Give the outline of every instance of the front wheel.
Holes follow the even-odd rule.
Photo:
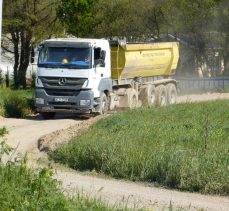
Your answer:
[[[108,102],[108,98],[106,94],[104,93],[102,93],[100,98],[98,112],[96,112],[100,115],[106,115],[108,111],[109,104]]]
[[[138,102],[137,91],[135,89],[131,88],[129,88],[128,90],[127,88],[128,103],[128,107],[131,109],[136,108],[138,106]]]

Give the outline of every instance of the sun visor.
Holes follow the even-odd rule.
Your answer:
[[[66,47],[81,48],[87,48],[91,47],[91,43],[89,42],[83,42],[67,41],[63,41],[57,40],[59,41],[51,40],[50,41],[46,41],[42,44],[48,47]]]

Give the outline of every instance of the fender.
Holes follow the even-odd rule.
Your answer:
[[[112,80],[109,78],[104,78],[102,79],[101,80],[99,84],[98,89],[101,93],[102,92],[106,90],[110,91],[111,93],[112,89]]]

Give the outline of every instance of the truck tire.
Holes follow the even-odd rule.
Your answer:
[[[109,104],[108,102],[108,98],[106,94],[104,93],[102,93],[100,99],[98,114],[101,115],[106,115],[108,111]]]
[[[145,86],[140,93],[139,99],[140,98],[142,102],[143,107],[144,106],[154,106],[156,103],[156,90],[154,85],[150,84],[146,86]]]
[[[128,103],[128,107],[131,109],[136,108],[138,105],[138,100],[137,91],[135,89],[131,88],[129,88],[128,90],[127,88]]]
[[[167,93],[167,103],[170,104],[175,104],[177,100],[177,90],[175,84],[171,83],[170,83],[166,85]]]
[[[159,106],[163,106],[167,104],[167,91],[165,86],[164,85],[160,85],[156,87],[156,104]]]
[[[47,120],[48,119],[53,119],[55,115],[55,112],[43,112],[41,113],[40,113],[43,118],[43,119]]]

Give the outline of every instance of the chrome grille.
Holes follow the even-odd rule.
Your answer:
[[[61,88],[66,89],[70,88],[75,90],[79,90],[87,79],[85,78],[78,78],[60,77],[40,77],[40,79],[42,82],[45,88]]]
[[[79,78],[61,77],[39,77],[39,78],[43,84],[45,90],[48,95],[53,96],[73,96],[76,92],[76,91],[80,90],[87,79],[85,78]]]
[[[76,91],[77,90],[65,89],[45,89],[46,93],[51,96],[73,96]]]

